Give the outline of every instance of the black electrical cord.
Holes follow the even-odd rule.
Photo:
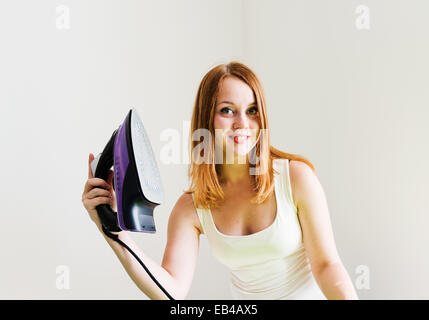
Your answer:
[[[170,300],[175,300],[162,286],[151,273],[141,260],[124,242],[119,239],[118,235],[113,234],[108,231],[103,225],[102,229],[104,233],[108,237],[115,241],[127,249],[136,259],[145,270],[147,273],[151,278],[164,293]]]

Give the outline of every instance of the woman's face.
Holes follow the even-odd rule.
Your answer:
[[[238,158],[240,163],[244,163],[243,156],[247,155],[257,141],[260,125],[260,119],[253,91],[245,82],[235,77],[227,77],[221,81],[215,108],[214,123],[216,147],[218,148],[222,147],[223,154],[226,155],[227,163],[237,163],[234,161]]]

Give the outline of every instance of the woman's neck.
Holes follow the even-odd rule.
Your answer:
[[[251,184],[253,180],[251,175],[249,173],[249,164],[223,164],[220,168],[220,179],[221,183],[225,186],[229,186],[247,184]]]

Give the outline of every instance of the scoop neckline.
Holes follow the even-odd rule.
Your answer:
[[[228,238],[247,238],[254,237],[260,234],[265,233],[274,227],[274,226],[279,218],[279,198],[277,193],[277,189],[278,177],[282,173],[275,175],[274,184],[274,190],[276,205],[276,213],[274,221],[268,226],[265,228],[257,232],[246,235],[231,235],[225,234],[219,231],[214,221],[211,210],[207,208],[210,218],[210,219],[216,233],[223,237]]]

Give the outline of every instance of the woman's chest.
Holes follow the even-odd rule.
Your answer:
[[[277,203],[274,191],[263,204],[254,204],[250,202],[251,198],[250,196],[236,195],[233,194],[225,198],[225,199],[218,208],[211,209],[212,218],[218,231],[226,235],[249,235],[263,230],[269,227],[275,220],[277,212]]]

